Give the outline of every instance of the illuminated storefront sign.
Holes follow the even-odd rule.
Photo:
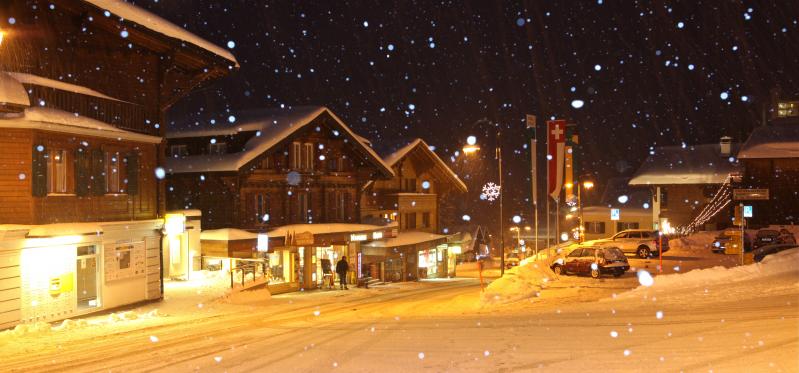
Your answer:
[[[257,245],[256,247],[258,252],[268,252],[269,248],[268,241],[268,235],[264,233],[265,234],[258,234],[257,239]]]
[[[383,237],[383,232],[381,231],[377,231],[372,233],[372,239],[375,240],[382,239]]]
[[[357,234],[351,234],[350,237],[350,241],[356,242],[359,241],[365,241],[368,239],[368,235],[364,233],[361,233]]]

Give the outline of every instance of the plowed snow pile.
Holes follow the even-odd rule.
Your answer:
[[[547,260],[539,260],[539,261],[524,263],[505,272],[504,276],[494,281],[487,287],[482,295],[481,299],[484,304],[498,304],[509,303],[537,296],[537,293],[555,278],[555,274],[549,269]]]
[[[646,294],[683,291],[689,288],[701,288],[716,285],[730,284],[736,282],[758,279],[774,276],[793,275],[799,274],[799,249],[791,249],[765,257],[761,262],[729,268],[717,267],[695,270],[686,273],[655,276],[652,286],[640,286],[618,297],[638,297]]]

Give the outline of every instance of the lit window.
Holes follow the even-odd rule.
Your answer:
[[[117,151],[112,151],[110,152],[106,152],[106,193],[113,194],[124,193],[124,187],[121,182],[124,178],[125,169],[124,165],[125,161],[124,157]]]
[[[48,155],[47,162],[48,166],[47,171],[47,180],[49,180],[48,193],[70,193],[68,185],[67,170],[68,164],[68,154],[66,150],[60,149],[55,150],[51,150]]]
[[[783,118],[786,117],[795,117],[799,116],[799,101],[792,101],[790,102],[779,102],[777,106],[777,117]]]

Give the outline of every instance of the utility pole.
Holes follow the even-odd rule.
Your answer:
[[[501,129],[497,128],[497,137],[496,158],[498,159],[499,179],[499,209],[500,235],[499,233],[500,240],[501,272],[501,277],[504,276],[505,265],[504,246],[504,235],[503,200],[504,192],[503,188],[502,165],[501,142]]]

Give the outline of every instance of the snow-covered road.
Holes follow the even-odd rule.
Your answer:
[[[316,371],[375,372],[450,371],[454,372],[555,371],[631,371],[798,372],[799,364],[799,271],[792,270],[775,275],[763,274],[731,282],[671,282],[666,286],[628,291],[637,285],[630,278],[597,280],[576,277],[562,278],[543,290],[540,297],[511,304],[485,305],[480,301],[479,283],[472,279],[402,284],[383,288],[291,294],[259,299],[258,293],[203,305],[191,311],[67,331],[0,337],[0,348],[3,352],[0,371],[220,371],[309,372]]]

